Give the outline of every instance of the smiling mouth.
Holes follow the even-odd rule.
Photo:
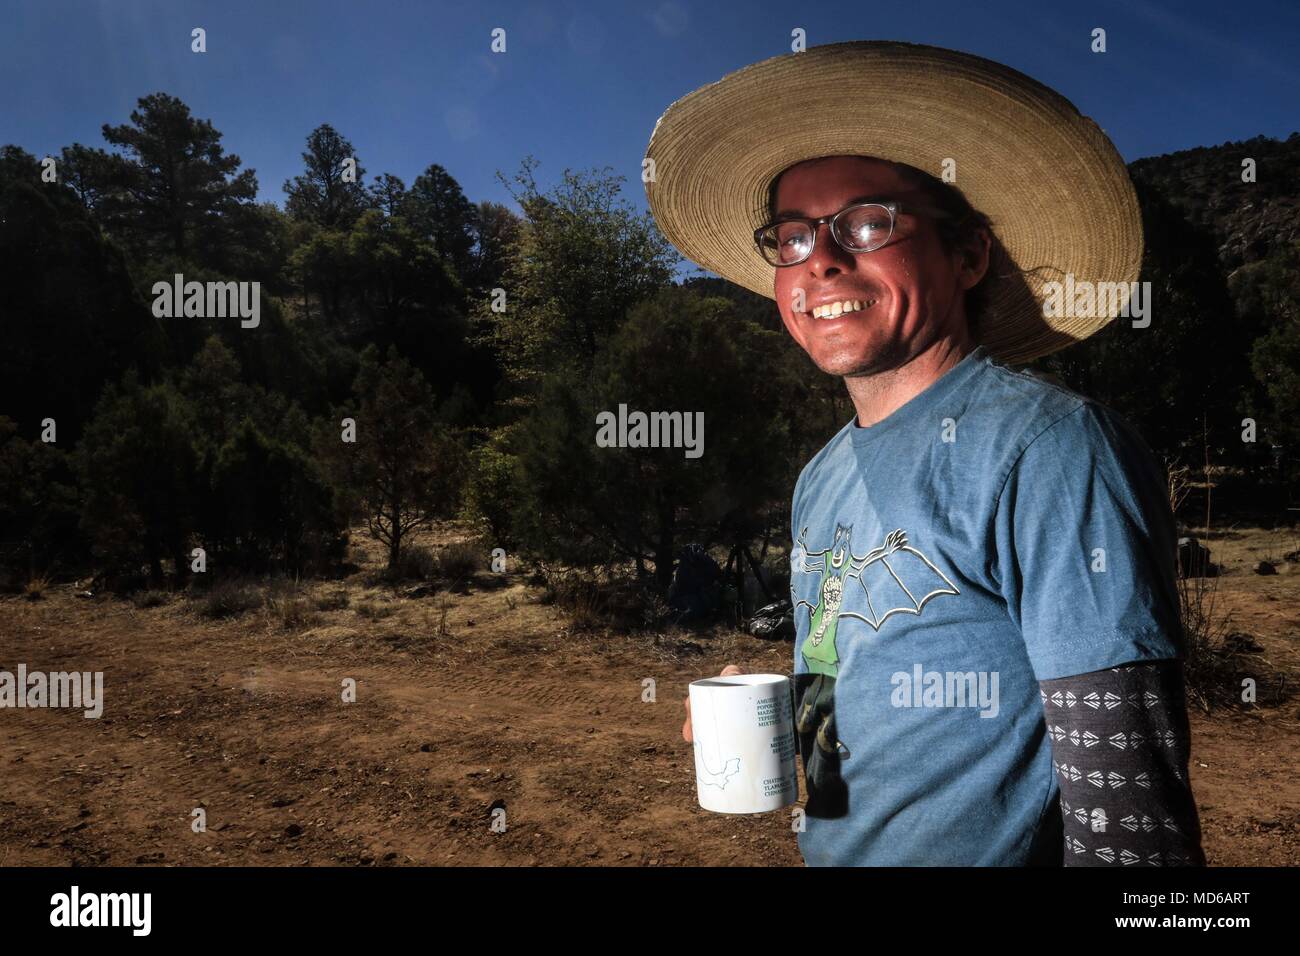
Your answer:
[[[815,307],[811,313],[800,313],[806,316],[810,315],[815,319],[834,319],[844,315],[869,309],[877,303],[878,299],[849,299]]]

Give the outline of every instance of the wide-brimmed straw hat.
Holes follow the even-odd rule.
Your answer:
[[[940,178],[947,169],[972,206],[989,217],[1001,246],[991,263],[987,304],[975,335],[992,356],[1019,363],[1057,350],[1100,330],[1124,308],[1140,267],[1144,239],[1137,200],[1122,159],[1103,131],[1058,93],[1004,65],[962,52],[901,42],[859,41],[830,44],[765,60],[732,73],[677,100],[658,119],[645,156],[654,162],[645,184],[650,209],[662,233],[691,261],[741,286],[773,299],[775,270],[754,246],[753,232],[766,221],[769,185],[778,174],[797,162],[829,155],[863,155],[906,164]],[[1096,295],[1091,309],[1060,308],[1060,316],[1044,316],[1043,300],[1054,292],[1051,282],[1061,283],[1065,293],[1084,288],[1080,283],[1123,283],[1121,293]]]

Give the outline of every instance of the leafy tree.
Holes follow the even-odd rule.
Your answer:
[[[1250,356],[1251,368],[1271,407],[1262,415],[1253,409],[1246,410],[1260,425],[1259,445],[1279,444],[1285,446],[1288,459],[1295,460],[1300,441],[1300,243],[1263,260],[1244,266],[1233,276],[1233,286],[1240,310],[1247,321],[1266,330],[1255,340]]]
[[[179,379],[179,388],[190,404],[195,428],[196,445],[201,454],[215,451],[225,444],[234,425],[252,413],[252,397],[248,388],[242,384],[240,364],[232,351],[215,335],[208,338],[191,364],[182,373]]]
[[[222,517],[220,531],[223,539],[233,544],[237,561],[242,567],[264,569],[276,560],[297,572],[328,557],[338,559],[342,552],[342,529],[335,523],[330,492],[314,461],[292,443],[269,437],[250,420],[244,417],[217,453],[212,470],[212,495]]]
[[[449,264],[437,255],[433,245],[415,232],[404,217],[385,219],[373,209],[361,217],[349,235],[347,250],[348,275],[355,293],[352,303],[360,334],[352,340],[358,344],[370,342],[382,349],[396,348],[424,374],[439,394],[445,395],[453,382],[471,377],[476,360],[468,346],[469,324],[463,310],[464,292]]]
[[[355,303],[375,321],[366,331],[367,337],[376,333],[394,335],[404,313],[432,310],[444,304],[456,305],[462,296],[459,284],[447,265],[439,259],[433,245],[419,236],[403,218],[386,219],[375,209],[362,215],[348,236],[347,255],[348,276],[357,292]]]
[[[292,220],[272,202],[263,203],[231,205],[223,215],[221,226],[210,240],[206,233],[202,234],[202,262],[223,276],[236,278],[241,281],[259,281],[264,295],[288,295],[294,289],[286,273],[287,263],[294,247]]]
[[[503,313],[493,313],[485,301],[481,311],[511,379],[525,390],[534,389],[545,374],[567,373],[583,377],[589,372],[596,353],[623,320],[628,309],[667,284],[678,256],[658,231],[648,213],[638,214],[620,196],[622,178],[605,173],[564,173],[563,183],[547,194],[540,193],[532,173],[537,161],[528,159],[514,180],[520,191],[513,194],[525,213],[516,255],[510,258],[501,282],[507,294],[507,307]]]
[[[492,288],[499,287],[506,270],[510,256],[514,254],[519,239],[521,220],[504,205],[489,201],[482,201],[476,208],[473,227],[474,239],[469,272],[465,282],[481,295]]]
[[[486,528],[494,547],[512,547],[515,542],[514,526],[516,521],[518,491],[522,479],[517,457],[509,451],[510,429],[506,427],[475,449],[470,456],[470,473],[465,485],[465,516]]]
[[[321,311],[330,328],[346,335],[355,330],[349,328],[349,318],[345,296],[348,288],[350,263],[348,246],[349,232],[337,229],[318,228],[313,230],[296,245],[288,259],[288,268],[301,291],[304,313],[310,315],[310,298],[314,294],[319,302]]]
[[[792,435],[792,443],[787,450],[791,458],[806,462],[829,441],[856,413],[840,378],[823,374],[786,331],[775,301],[720,278],[712,277],[694,277],[683,282],[680,287],[705,297],[720,297],[732,303],[737,318],[779,333],[783,348],[787,355],[786,364],[797,372],[806,391],[800,402],[800,426]]]
[[[357,349],[373,343],[383,352],[392,346],[418,368],[443,401],[459,393],[463,417],[473,421],[491,402],[498,375],[491,350],[471,340],[471,327],[464,309],[465,293],[448,263],[438,255],[431,241],[419,235],[404,215],[388,216],[373,208],[360,216],[348,231],[322,230],[293,253],[292,264],[302,284],[320,292],[328,327],[343,343]]]
[[[543,555],[584,563],[631,561],[652,564],[656,586],[665,594],[671,582],[676,553],[684,543],[743,545],[764,533],[773,513],[788,514],[788,497],[800,464],[787,454],[804,388],[791,370],[779,335],[736,318],[732,304],[672,287],[631,310],[625,323],[598,354],[589,381],[554,374],[546,379],[540,400],[518,430],[522,532],[529,545]],[[617,411],[621,403],[630,411],[704,413],[703,455],[690,459],[683,447],[597,447],[597,414]]]
[[[13,146],[0,151],[0,256],[11,278],[0,284],[0,321],[3,325],[4,345],[0,350],[0,410],[17,422],[23,435],[35,438],[44,417],[55,418],[60,445],[72,447],[106,383],[115,380],[132,363],[147,373],[158,368],[164,357],[160,330],[137,294],[121,251],[105,238],[73,192],[62,184],[42,183],[36,158]]]
[[[1110,405],[1133,423],[1158,456],[1200,461],[1204,415],[1219,462],[1226,451],[1240,448],[1238,407],[1242,388],[1249,379],[1239,327],[1232,322],[1233,306],[1223,277],[1217,266],[1216,250],[1206,233],[1191,224],[1164,196],[1138,184],[1148,242],[1139,281],[1150,283],[1150,327],[1133,328],[1133,319],[1120,317],[1083,342],[1033,363],[1036,367],[1057,374],[1070,387]]]
[[[22,440],[15,422],[0,415],[0,566],[25,570],[30,576],[45,572],[58,560],[79,558],[80,543],[77,531],[78,505],[75,484],[66,453],[53,444]]]
[[[431,527],[434,520],[454,514],[463,455],[451,433],[436,420],[434,394],[420,372],[390,349],[382,364],[377,349],[372,346],[363,351],[354,396],[355,443],[343,442],[337,425],[328,422],[318,433],[318,450],[340,495],[363,515],[370,533],[388,549],[388,568],[391,574],[399,568],[402,549],[414,532]]]
[[[298,404],[284,394],[241,381],[240,362],[218,337],[212,336],[178,378],[178,388],[189,405],[193,445],[198,459],[193,524],[209,554],[219,555],[223,564],[261,571],[275,563],[299,572],[331,555],[338,556],[342,529],[332,509],[331,493],[316,459],[310,454],[310,423]]]
[[[147,561],[153,582],[161,583],[163,559],[174,558],[179,576],[188,570],[187,544],[193,525],[193,507],[198,484],[198,461],[192,442],[192,415],[182,395],[171,384],[143,385],[131,371],[119,386],[108,387],[77,449],[77,468],[84,501],[81,521],[100,555],[113,563]]]

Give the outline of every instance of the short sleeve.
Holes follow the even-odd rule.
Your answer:
[[[995,509],[997,578],[1011,618],[1021,631],[1035,676],[1040,681],[1081,674],[1129,662],[1182,658],[1184,646],[1176,582],[1176,532],[1164,475],[1139,435],[1114,412],[1094,402],[1085,402],[1033,438],[1009,470]]]

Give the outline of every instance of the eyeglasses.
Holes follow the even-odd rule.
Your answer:
[[[948,213],[935,208],[909,203],[905,205],[892,201],[880,203],[876,202],[854,203],[830,216],[818,218],[792,217],[774,221],[761,227],[754,232],[755,245],[768,263],[778,267],[793,266],[805,261],[812,255],[818,230],[823,223],[829,223],[831,236],[840,247],[849,253],[866,253],[881,248],[891,239],[898,213],[927,215],[936,218],[951,218]]]

